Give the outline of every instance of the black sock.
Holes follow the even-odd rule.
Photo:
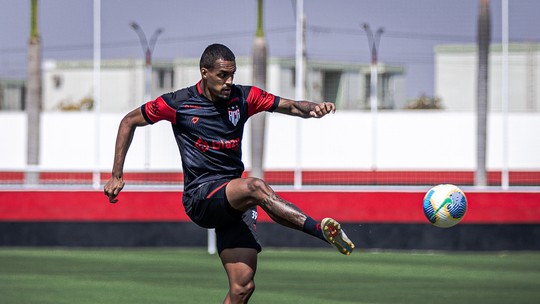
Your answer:
[[[316,222],[313,218],[309,217],[307,217],[303,225],[303,232],[307,233],[311,235],[326,241],[323,235],[320,223]]]

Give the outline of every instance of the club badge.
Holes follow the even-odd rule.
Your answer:
[[[228,114],[230,122],[231,122],[235,127],[240,119],[240,110],[238,106],[233,106],[228,108]]]

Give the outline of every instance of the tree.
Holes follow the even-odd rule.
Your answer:
[[[263,0],[257,0],[257,27],[256,34],[253,45],[253,85],[266,90],[267,43],[264,35],[263,24]],[[257,114],[251,118],[251,163],[252,163],[250,176],[261,178],[263,178],[264,172],[263,167],[265,131],[266,115],[264,112]]]
[[[486,159],[487,141],[487,122],[488,100],[488,86],[489,64],[489,51],[491,35],[491,27],[489,5],[489,0],[481,0],[480,11],[478,19],[478,31],[477,35],[478,53],[478,67],[477,90],[477,167],[475,175],[475,186],[487,186],[487,181]]]
[[[30,169],[26,174],[25,180],[27,184],[35,184],[39,182],[39,173],[31,169],[39,165],[40,126],[40,116],[42,100],[41,91],[42,93],[41,54],[41,41],[39,33],[38,18],[38,0],[31,0],[31,22],[29,43],[28,52],[28,74],[26,90],[26,94],[27,100],[26,104],[28,132],[27,153],[27,164]]]

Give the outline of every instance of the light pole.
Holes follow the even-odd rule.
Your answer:
[[[372,170],[376,170],[377,164],[377,122],[378,98],[378,53],[380,38],[383,32],[383,28],[378,28],[374,35],[368,23],[364,23],[362,26],[366,33],[371,54],[370,77],[370,105],[372,117]]]
[[[371,109],[377,109],[378,103],[377,97],[378,97],[377,91],[378,69],[378,53],[380,38],[383,32],[384,32],[383,28],[378,28],[374,35],[368,23],[364,23],[362,26],[366,33],[370,50],[371,56],[370,82],[370,97]]]
[[[130,27],[136,32],[139,37],[142,49],[145,55],[145,85],[144,102],[148,102],[151,97],[152,61],[152,53],[156,42],[159,35],[163,32],[162,28],[155,30],[151,37],[149,41],[147,40],[144,32],[140,26],[135,22],[131,22]],[[145,169],[148,169],[150,164],[150,129],[146,127],[145,132],[145,138],[146,142],[145,149],[145,164],[144,162]]]
[[[137,34],[140,40],[141,46],[145,55],[145,101],[149,101],[151,93],[151,81],[152,73],[151,75],[152,67],[152,55],[155,44],[159,35],[163,32],[162,28],[157,29],[152,35],[149,41],[147,40],[144,32],[140,26],[136,22],[132,22],[130,25]]]

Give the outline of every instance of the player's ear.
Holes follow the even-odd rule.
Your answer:
[[[208,71],[208,69],[203,67],[202,69],[201,67],[201,75],[203,79],[207,79]]]

